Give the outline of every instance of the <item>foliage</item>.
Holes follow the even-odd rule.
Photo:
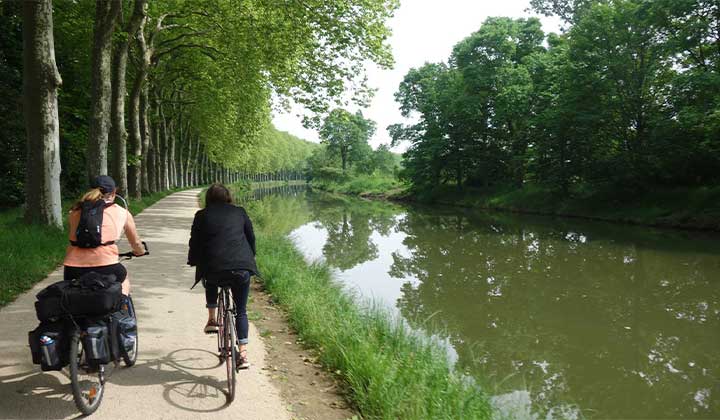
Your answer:
[[[344,173],[348,167],[355,163],[365,160],[368,155],[371,151],[368,141],[375,132],[375,124],[372,120],[365,119],[360,111],[354,114],[342,109],[335,109],[326,118],[320,131],[320,135],[324,144],[327,146],[327,152],[340,158],[342,169]]]
[[[642,192],[652,187],[666,188],[717,185],[720,154],[718,147],[720,102],[720,50],[716,49],[720,34],[720,7],[715,1],[695,0],[645,2],[640,0],[533,0],[535,11],[562,16],[568,26],[562,35],[544,34],[537,19],[488,18],[479,30],[457,44],[446,63],[429,63],[408,72],[395,94],[404,117],[418,116],[412,124],[396,124],[388,127],[394,142],[410,142],[401,176],[411,181],[416,190],[431,190],[445,185],[459,188],[503,185],[524,189],[530,182],[552,191],[568,194],[580,187],[600,190],[615,189],[617,193]]]
[[[169,148],[170,160],[175,158],[179,172],[188,170],[181,163],[184,159],[196,169],[202,159],[191,163],[189,138],[193,139],[193,147],[208,158],[213,171],[227,170],[252,174],[300,170],[314,147],[270,126],[272,108],[284,108],[292,101],[305,105],[310,112],[306,122],[317,126],[330,108],[343,104],[342,97],[347,93],[359,103],[366,103],[372,91],[366,85],[364,66],[369,61],[386,68],[393,64],[387,40],[390,33],[387,22],[399,5],[398,0],[315,0],[288,3],[280,7],[272,0],[231,1],[163,0],[148,3],[147,18],[140,33],[134,34],[128,67],[127,85],[134,86],[136,80],[149,91],[149,133],[164,138],[150,146],[156,165]],[[90,62],[96,2],[88,0],[70,2],[54,1],[56,59],[64,83],[60,90],[59,109],[62,174],[61,188],[65,196],[73,196],[86,185],[86,150],[90,101]],[[21,90],[22,58],[19,2],[0,0],[0,93],[0,109],[6,117],[0,124],[5,159],[0,164],[0,207],[22,203],[25,165],[23,123],[19,102]],[[124,17],[128,18],[132,10],[132,2],[122,2]],[[125,40],[130,34],[115,30],[115,41]],[[128,152],[130,165],[137,165],[141,158]],[[149,65],[146,74],[140,71],[146,61]],[[168,184],[173,187],[177,182],[173,179]]]
[[[25,166],[25,142],[21,100],[22,84],[22,34],[20,12],[22,6],[20,2],[2,2],[0,6],[0,99],[0,116],[0,148],[3,152],[3,156],[0,160],[0,206],[16,205],[22,202],[24,177],[21,175]]]
[[[380,173],[371,175],[363,174],[357,174],[351,177],[331,177],[327,176],[313,180],[312,187],[326,191],[336,193],[367,196],[384,195],[388,193],[402,189],[405,185],[394,176]]]

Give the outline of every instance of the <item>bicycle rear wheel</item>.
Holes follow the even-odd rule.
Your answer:
[[[83,348],[83,343],[80,330],[75,330],[72,335],[70,347],[70,357],[69,364],[70,376],[74,402],[79,410],[85,415],[89,415],[96,411],[100,404],[104,393],[104,382],[102,366],[94,366],[88,365],[85,359],[85,352]]]
[[[225,345],[226,361],[225,359],[227,373],[228,387],[228,401],[232,402],[235,396],[236,380],[236,368],[237,352],[235,344],[236,339],[236,335],[233,316],[232,312],[226,311],[225,314]]]
[[[220,355],[220,364],[223,360],[224,334],[224,328],[225,306],[223,296],[220,296],[218,300],[218,306],[216,314],[216,321],[218,325],[217,337],[218,343],[218,351]]]
[[[135,320],[135,324],[136,328],[135,333],[135,338],[132,349],[128,351],[122,350],[121,354],[124,364],[128,367],[133,366],[137,361],[139,345],[138,340],[139,335],[137,328],[137,317],[132,299],[129,295],[127,299],[128,308],[127,308],[129,316],[133,317]]]

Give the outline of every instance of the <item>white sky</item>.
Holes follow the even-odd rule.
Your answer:
[[[374,65],[367,69],[370,86],[378,89],[369,108],[363,110],[364,116],[375,121],[378,129],[370,142],[375,149],[379,144],[389,144],[391,140],[385,128],[391,124],[404,122],[394,98],[394,94],[406,73],[412,68],[421,66],[427,62],[439,62],[447,60],[455,44],[479,29],[483,21],[491,16],[527,17],[535,15],[525,11],[529,8],[529,0],[401,0],[401,6],[389,23],[393,33],[390,41],[395,59],[394,70],[380,70]],[[295,111],[274,116],[273,121],[278,130],[283,130],[310,141],[319,142],[319,137],[317,131],[305,129]],[[558,19],[540,16],[545,32],[559,32],[560,23]],[[404,151],[407,146],[400,145],[394,151]],[[353,112],[354,107],[347,107]]]

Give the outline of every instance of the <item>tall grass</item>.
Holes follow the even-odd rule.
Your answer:
[[[359,305],[358,301],[348,295],[333,281],[328,267],[322,264],[307,264],[289,239],[279,234],[264,234],[261,226],[258,238],[258,261],[267,288],[288,313],[290,323],[298,332],[304,343],[320,351],[320,361],[327,368],[338,373],[349,387],[350,396],[364,417],[382,419],[482,419],[490,417],[490,407],[486,395],[477,387],[453,371],[443,348],[409,331],[403,323],[395,321],[387,310],[373,305]]]
[[[13,301],[17,296],[30,288],[62,263],[68,241],[67,231],[51,227],[25,224],[22,218],[22,210],[18,208],[0,211],[0,307],[4,306]],[[144,197],[140,200],[129,200],[128,204],[132,214],[137,214],[160,199],[176,191],[172,190],[152,194]],[[67,201],[63,203],[64,225],[67,226],[67,213],[73,201]]]

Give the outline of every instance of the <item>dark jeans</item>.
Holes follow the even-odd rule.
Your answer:
[[[249,272],[244,270],[231,270],[211,273],[206,274],[205,291],[207,308],[216,308],[218,299],[219,289],[218,284],[222,285],[226,284],[230,286],[236,310],[236,325],[238,341],[241,344],[248,344],[248,330],[249,328],[246,307],[249,293],[250,279],[251,276]]]

